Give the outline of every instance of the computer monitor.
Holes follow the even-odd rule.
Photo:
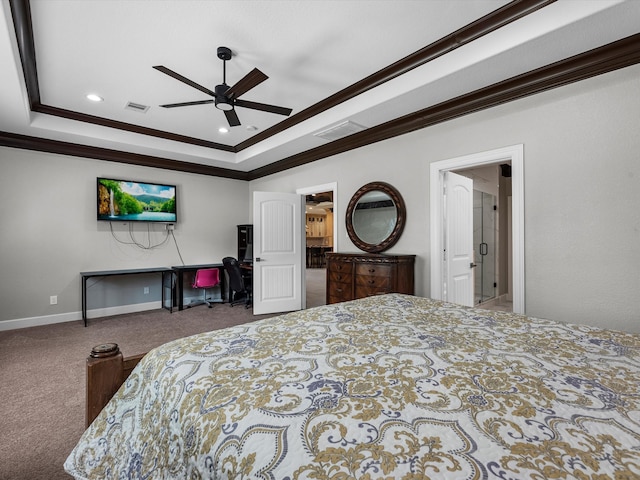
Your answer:
[[[252,263],[253,261],[253,251],[252,244],[247,244],[247,246],[245,251],[244,258],[240,260],[244,262],[247,263]]]

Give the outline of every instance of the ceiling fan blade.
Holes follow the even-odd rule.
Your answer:
[[[261,103],[238,99],[234,102],[236,107],[237,106],[278,114],[288,116],[292,113],[292,109],[288,108]]]
[[[228,110],[224,111],[224,113],[230,126],[232,126],[230,127],[242,125],[241,124],[235,110],[231,109],[233,110]]]
[[[188,106],[196,105],[209,104],[214,103],[214,100],[204,100],[200,101],[187,102],[168,104],[160,105],[160,107],[169,108]]]
[[[225,93],[226,96],[230,98],[237,98],[246,92],[253,88],[267,79],[268,79],[268,76],[255,67],[253,70],[246,75],[235,84],[228,89]]]
[[[214,97],[216,96],[214,92],[201,85],[198,84],[166,67],[159,65],[161,66],[153,66],[153,68],[184,83],[205,93],[209,95]]]

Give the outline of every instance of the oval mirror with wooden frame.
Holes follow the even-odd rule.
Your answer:
[[[371,182],[360,188],[353,196],[348,205],[346,213],[346,228],[350,239],[361,250],[371,253],[379,253],[388,249],[397,242],[403,230],[406,219],[406,211],[403,199],[398,191],[392,186],[384,182]]]

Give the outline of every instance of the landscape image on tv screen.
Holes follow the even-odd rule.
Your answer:
[[[139,221],[173,223],[177,221],[176,198],[176,187],[172,185],[167,185],[101,178],[97,178],[97,219],[108,221]]]

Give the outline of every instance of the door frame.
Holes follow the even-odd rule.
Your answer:
[[[337,182],[332,182],[332,183],[300,188],[296,189],[296,194],[304,195],[308,195],[332,191],[333,193],[333,252],[337,252],[337,236],[338,232],[337,213]],[[303,217],[305,221],[306,224],[306,217]],[[304,211],[302,215],[305,215]]]
[[[431,269],[430,273],[431,287],[431,297],[435,299],[442,299],[443,293],[443,252],[444,238],[443,185],[444,172],[477,166],[481,166],[509,161],[511,165],[512,181],[512,260],[513,276],[512,288],[513,300],[513,312],[525,314],[525,274],[524,241],[524,144],[518,144],[497,149],[430,163],[430,247]]]

